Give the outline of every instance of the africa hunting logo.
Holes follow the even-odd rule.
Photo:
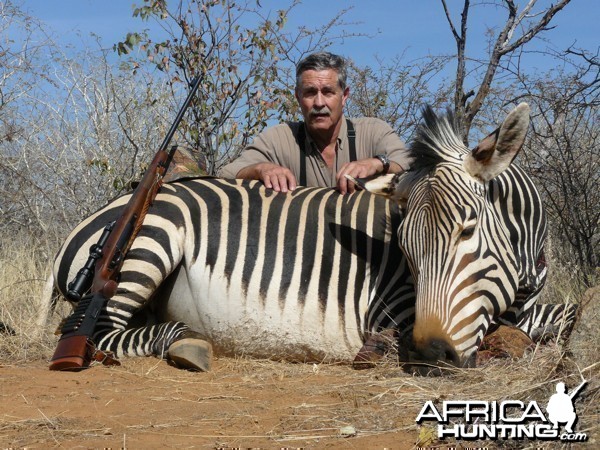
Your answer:
[[[574,441],[587,441],[587,434],[575,432],[573,428],[577,420],[574,404],[575,399],[587,382],[585,380],[568,395],[564,383],[560,382],[556,384],[556,393],[551,396],[546,406],[545,413],[536,401],[524,402],[516,400],[497,401],[445,401],[437,408],[432,401],[427,401],[416,418],[417,425],[427,421],[437,421],[437,439],[452,438],[468,440],[495,439],[513,439],[518,440],[527,439]]]

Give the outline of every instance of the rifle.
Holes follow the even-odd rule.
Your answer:
[[[74,371],[87,368],[93,359],[100,360],[106,359],[105,355],[99,357],[92,339],[98,317],[110,298],[114,296],[117,289],[123,262],[142,225],[147,212],[156,196],[176,150],[176,145],[167,153],[167,149],[201,81],[201,77],[196,77],[192,82],[190,90],[184,103],[149,167],[136,187],[118,219],[106,226],[97,244],[91,246],[90,255],[86,263],[69,284],[66,296],[77,304],[73,312],[62,324],[61,335],[49,366],[50,370],[69,370]]]

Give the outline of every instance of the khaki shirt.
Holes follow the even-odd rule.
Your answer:
[[[300,157],[305,157],[300,151],[297,137],[301,122],[291,122],[270,127],[258,135],[252,143],[244,149],[239,157],[219,170],[219,176],[226,178],[234,178],[241,169],[254,164],[264,162],[271,162],[290,169],[298,181],[300,180]],[[390,160],[395,162],[405,169],[409,168],[410,162],[407,158],[405,145],[388,124],[380,119],[364,117],[352,119],[356,134],[356,154],[358,160],[369,158],[384,153]],[[350,162],[346,120],[342,118],[341,130],[337,142],[336,156],[332,170],[328,167],[310,136],[306,134],[305,142],[306,162],[306,178],[308,186],[325,187],[336,187],[336,174],[345,163]]]

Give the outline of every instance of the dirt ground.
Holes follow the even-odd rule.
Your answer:
[[[536,349],[517,360],[495,358],[474,369],[458,369],[456,373],[441,377],[411,376],[389,360],[372,369],[356,370],[347,365],[299,364],[238,358],[217,358],[210,373],[183,371],[153,357],[123,359],[121,366],[95,366],[80,372],[50,372],[45,358],[11,364],[0,361],[0,449],[92,448],[131,449],[164,448],[281,448],[408,449],[425,448],[444,449],[597,448],[600,412],[600,367],[598,362],[585,367],[567,357],[555,345]],[[559,380],[571,387],[577,386],[583,374],[591,382],[576,404],[579,418],[577,429],[588,433],[590,439],[584,444],[560,446],[558,442],[480,441],[437,441],[434,425],[416,425],[415,420],[427,400],[477,399],[489,401],[505,399],[535,400],[544,405]]]
[[[370,370],[355,370],[349,365],[315,364],[297,364],[244,358],[216,358],[210,373],[182,371],[154,357],[121,359],[122,366],[95,366],[80,372],[50,372],[48,361],[54,350],[56,337],[24,340],[23,336],[0,333],[0,449],[93,448],[132,449],[163,448],[308,448],[404,449],[429,448],[441,449],[600,448],[600,362],[598,355],[600,308],[600,290],[592,297],[576,327],[567,352],[561,346],[550,344],[531,348],[518,358],[490,358],[475,369],[459,369],[444,377],[412,376],[398,367],[396,357],[390,356]],[[501,401],[505,399],[537,402],[544,406],[560,380],[571,389],[580,384],[583,378],[590,382],[577,400],[578,430],[587,433],[589,441],[572,445],[555,442],[484,441],[442,442],[436,440],[437,433],[431,425],[417,425],[415,420],[426,401],[467,400]]]
[[[78,373],[48,371],[46,360],[18,365],[0,365],[0,448],[211,448],[252,447],[275,448],[412,448],[419,435],[414,420],[419,411],[416,405],[403,411],[390,411],[390,405],[377,401],[394,377],[411,378],[396,369],[375,369],[368,371],[355,371],[347,366],[290,364],[274,362],[224,358],[217,359],[211,373],[196,373],[180,370],[154,358],[132,358],[123,360],[120,367],[96,366]]]

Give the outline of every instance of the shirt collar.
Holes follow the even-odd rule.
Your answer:
[[[343,137],[347,135],[348,130],[345,116],[343,114],[341,118],[342,122],[340,129],[337,139],[337,145],[336,149],[343,149],[343,141],[344,143]],[[308,132],[306,125],[304,127],[304,132],[311,152],[317,151],[317,145]]]

